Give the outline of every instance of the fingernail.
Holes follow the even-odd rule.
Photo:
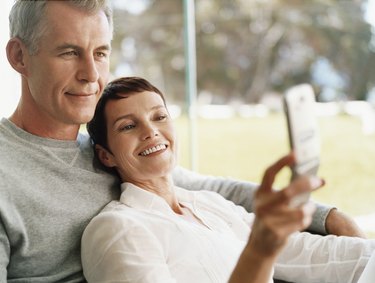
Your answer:
[[[314,189],[316,189],[320,187],[324,184],[324,181],[320,178],[316,176],[310,176],[309,179],[311,188]]]

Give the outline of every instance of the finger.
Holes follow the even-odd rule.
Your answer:
[[[285,205],[291,208],[295,208],[300,206],[304,204],[309,200],[311,191],[315,190],[320,187],[324,185],[324,181],[318,177],[299,176],[283,190],[275,191],[271,193],[264,193],[258,196],[255,203],[254,208],[255,213],[258,214],[281,209],[281,206]]]
[[[299,176],[289,184],[289,186],[282,190],[285,194],[285,198],[289,198],[289,207],[296,207],[301,205],[307,202],[310,197],[310,193],[324,185],[324,181],[318,177],[314,176]]]
[[[282,190],[278,191],[274,191],[271,193],[265,194],[264,193],[262,197],[257,199],[255,203],[254,210],[256,214],[262,213],[264,212],[265,213],[275,211],[279,211],[283,209],[283,206],[288,207],[291,198],[288,194],[289,192],[285,190]]]
[[[305,216],[304,218],[303,229],[307,228],[311,223],[312,221],[313,215],[316,210],[316,205],[311,202],[307,202],[306,204],[302,206],[303,211]]]
[[[311,223],[312,217],[315,210],[315,205],[311,203],[308,203],[297,209],[286,209],[277,213],[270,214],[270,213],[263,216],[265,217],[259,216],[264,226],[271,231],[278,234],[283,234],[289,232],[293,232],[304,229]]]
[[[324,186],[325,184],[325,180],[320,178],[316,176],[310,176],[309,180],[311,188],[311,189],[315,191],[316,190]]]
[[[303,212],[304,216],[310,213],[312,209],[315,209],[315,205],[308,201],[302,204],[297,207],[290,206],[289,201],[279,202],[279,198],[272,204],[270,206],[268,202],[266,205],[255,207],[255,213],[259,218],[264,219],[283,219],[281,218],[289,219],[292,215],[299,214]],[[308,207],[311,210],[307,210]]]
[[[291,166],[294,162],[294,154],[290,153],[277,161],[272,165],[267,168],[263,176],[261,186],[260,184],[259,190],[264,191],[268,191],[272,190],[272,186],[274,182],[275,178],[277,174],[283,167],[287,166]]]
[[[292,181],[288,186],[281,190],[275,191],[271,193],[262,194],[255,203],[255,208],[264,210],[279,209],[281,205],[289,205],[291,201],[295,198],[299,198],[306,194],[309,194],[311,190],[311,186],[308,177],[302,176]]]

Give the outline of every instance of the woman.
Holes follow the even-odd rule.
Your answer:
[[[176,164],[177,141],[176,136],[163,94],[155,87],[142,78],[131,77],[117,79],[108,85],[98,103],[94,118],[88,125],[88,130],[94,142],[97,156],[106,167],[114,169],[122,180],[120,201],[108,204],[99,215],[92,220],[84,232],[82,240],[82,260],[86,279],[90,282],[201,282],[272,282],[273,266],[276,266],[276,275],[285,280],[295,280],[300,276],[312,273],[310,283],[325,279],[342,283],[350,277],[353,281],[357,280],[375,246],[375,241],[347,238],[343,242],[331,237],[327,240],[307,233],[293,233],[304,228],[310,223],[314,208],[309,202],[297,206],[291,205],[297,196],[322,185],[321,179],[300,177],[282,191],[272,191],[272,184],[276,175],[282,168],[293,164],[293,155],[285,156],[267,169],[256,196],[255,209],[256,217],[213,192],[190,192],[177,187],[173,184],[171,173]],[[338,248],[346,246],[349,242],[357,245],[354,251],[355,262],[349,266],[343,253],[341,258],[330,258],[320,254],[330,246]],[[335,262],[341,260],[349,271],[334,275],[342,266],[338,264],[331,266],[325,263]],[[312,249],[304,247],[318,242],[323,242]],[[276,262],[278,256],[282,258],[281,262]],[[291,274],[299,265],[295,275]],[[311,264],[322,266],[317,269]]]

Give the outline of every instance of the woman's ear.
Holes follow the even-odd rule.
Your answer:
[[[28,52],[26,47],[22,41],[19,38],[15,37],[9,40],[7,44],[6,49],[7,58],[10,64],[16,71],[22,75],[27,75],[27,70],[25,62],[25,60],[27,60],[26,56],[28,56]]]
[[[100,145],[95,145],[95,150],[99,159],[103,165],[104,164],[107,167],[115,167],[116,165],[116,164],[115,160],[112,154],[106,149]]]

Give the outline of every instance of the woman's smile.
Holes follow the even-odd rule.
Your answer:
[[[158,153],[162,152],[166,150],[168,146],[165,144],[158,144],[158,145],[151,147],[141,152],[139,155],[143,156],[147,156],[153,153]]]

